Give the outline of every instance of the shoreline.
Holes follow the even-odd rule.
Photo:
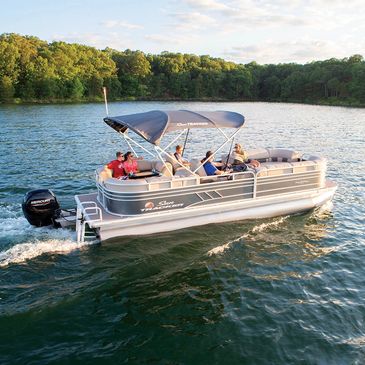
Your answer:
[[[108,102],[175,102],[211,102],[230,103],[253,102],[278,103],[285,104],[299,104],[306,105],[329,106],[343,107],[360,108],[365,108],[365,104],[348,101],[349,102],[338,102],[322,100],[318,101],[280,100],[249,99],[235,99],[213,98],[190,98],[185,99],[177,98],[163,98],[129,97],[127,98],[120,98],[108,100]],[[75,100],[60,99],[44,100],[25,100],[15,99],[12,101],[4,102],[0,102],[0,106],[23,105],[60,105],[81,104],[100,103],[104,103],[104,98],[89,98],[91,99]]]

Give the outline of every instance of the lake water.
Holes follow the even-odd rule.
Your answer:
[[[42,187],[52,188],[64,208],[74,207],[73,195],[94,190],[93,175],[96,167],[112,159],[116,150],[127,151],[119,136],[102,122],[105,107],[101,104],[26,106],[0,106],[0,154],[1,168],[0,191],[0,364],[224,364],[365,364],[365,214],[364,203],[365,109],[288,104],[248,103],[165,103],[131,102],[109,104],[110,115],[117,115],[157,109],[233,110],[246,115],[246,125],[239,139],[245,147],[286,147],[328,157],[328,177],[339,184],[333,204],[304,215],[199,227],[150,236],[114,239],[101,244],[76,244],[74,231],[31,228],[21,213],[21,199],[27,191]],[[195,132],[190,137],[190,155],[200,150],[201,155],[220,141],[219,134]]]

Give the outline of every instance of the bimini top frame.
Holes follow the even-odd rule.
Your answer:
[[[182,134],[191,129],[197,129],[216,128],[225,138],[224,143],[212,154],[214,155],[224,147],[227,143],[231,141],[243,126],[245,120],[244,116],[238,113],[227,111],[215,111],[211,112],[207,111],[190,111],[186,110],[166,111],[154,110],[149,112],[113,117],[109,117],[104,118],[105,123],[121,134],[134,152],[130,142],[138,146],[154,157],[156,156],[128,136],[127,131],[131,130],[153,145],[158,157],[164,162],[162,154],[172,157],[166,151]],[[164,135],[174,131],[181,131],[178,136],[163,149],[159,145]],[[230,128],[237,129],[230,137],[221,129]],[[201,165],[193,171],[177,161],[176,162],[182,167],[194,175]]]

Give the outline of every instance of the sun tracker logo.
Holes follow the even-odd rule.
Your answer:
[[[161,201],[155,206],[156,205],[152,202],[148,202],[146,203],[144,208],[141,209],[142,212],[156,211],[170,209],[178,208],[183,207],[184,203],[176,203],[173,201],[169,201],[163,200],[165,201]]]

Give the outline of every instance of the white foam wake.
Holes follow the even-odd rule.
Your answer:
[[[319,207],[314,211],[314,216],[318,218],[325,218],[329,216],[332,212],[334,206],[332,201],[327,201],[326,203]]]
[[[32,235],[32,231],[34,231],[34,227],[29,224],[25,217],[19,214],[19,205],[0,206],[0,238],[5,237],[11,239],[17,236],[24,235],[24,234],[28,235]]]
[[[232,244],[241,240],[242,239],[247,237],[249,235],[246,233],[243,235],[242,235],[239,237],[224,244],[216,247],[207,252],[208,257],[209,256],[221,254],[223,253],[230,248]]]
[[[269,229],[277,228],[279,226],[287,220],[289,216],[284,216],[276,219],[271,222],[266,223],[262,223],[254,227],[250,230],[250,232],[255,233],[263,232]]]
[[[289,216],[283,216],[285,217],[280,217],[276,219],[271,222],[266,223],[262,223],[253,227],[253,228],[246,233],[237,238],[222,245],[216,247],[208,251],[207,254],[209,256],[218,255],[223,253],[229,249],[233,243],[238,242],[243,239],[249,237],[251,234],[256,233],[260,233],[265,231],[269,229],[276,228],[286,221],[287,220]]]
[[[231,242],[228,242],[228,243],[218,246],[212,249],[207,252],[207,255],[210,256],[221,254],[226,250],[230,248]]]
[[[23,263],[40,255],[48,253],[55,253],[64,254],[87,245],[92,244],[96,242],[86,242],[80,245],[76,241],[76,235],[74,231],[63,229],[55,229],[47,227],[36,228],[30,225],[24,217],[19,215],[19,205],[12,206],[0,206],[0,238],[2,242],[7,243],[13,242],[13,246],[5,250],[0,252],[0,268],[15,263]]]
[[[11,237],[18,236],[22,234],[29,234],[31,235],[34,228],[28,222],[24,217],[8,217],[6,218],[0,218],[0,237]]]
[[[41,240],[36,240],[33,242],[28,242],[17,244],[12,247],[6,251],[0,252],[0,267],[7,266],[11,264],[17,263],[17,264],[26,262],[26,261],[47,253],[49,254],[52,253],[63,254],[68,253],[72,251],[94,243],[95,242],[86,242],[79,244],[74,240],[74,237],[60,239],[58,238],[48,239],[43,241]],[[70,232],[67,233],[70,235]]]

